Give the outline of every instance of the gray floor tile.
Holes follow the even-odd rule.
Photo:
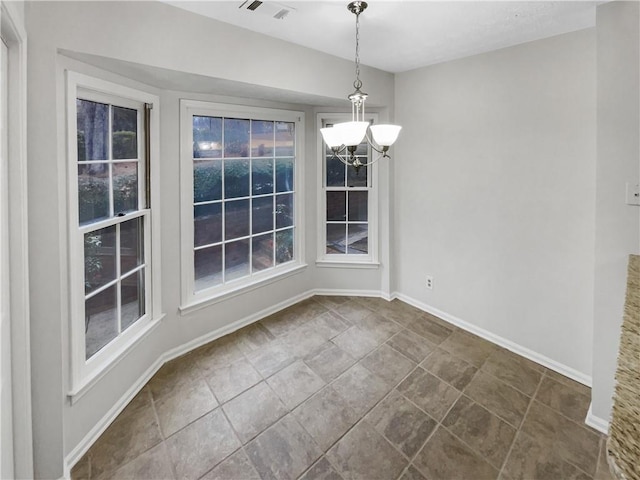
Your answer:
[[[223,405],[223,409],[237,433],[243,444],[247,442],[271,425],[287,413],[287,409],[278,397],[265,382],[261,382]]]
[[[323,457],[313,465],[299,480],[342,480],[342,478],[331,465],[325,457]]]
[[[267,479],[294,479],[299,476],[323,454],[313,440],[291,415],[288,415],[257,437],[246,446],[247,453],[261,477]]]
[[[384,344],[369,354],[360,361],[360,364],[387,382],[391,388],[395,387],[408,373],[415,368],[416,364],[412,361],[389,346]]]
[[[293,411],[293,415],[312,437],[324,452],[349,429],[353,426],[360,417],[332,387],[328,386],[309,399]]]
[[[589,407],[591,401],[591,397],[583,394],[580,390],[573,388],[550,377],[547,376],[543,378],[535,398],[542,403],[558,411],[572,420],[579,422],[583,422],[586,417]]]
[[[465,396],[461,396],[441,424],[479,453],[495,467],[500,469],[508,453],[517,430]]]
[[[518,428],[521,423],[531,399],[522,393],[493,376],[480,371],[476,375],[465,389],[465,394],[475,401],[513,426]]]
[[[412,465],[409,465],[409,466],[402,475],[399,480],[427,480],[421,472],[416,468]]]
[[[172,467],[170,462],[165,444],[161,443],[137,457],[135,459],[114,471],[100,476],[92,477],[96,480],[136,480],[143,479],[168,480],[174,478]]]
[[[421,368],[417,367],[397,388],[397,390],[435,419],[441,420],[460,395],[459,391]]]
[[[226,366],[212,370],[207,374],[205,374],[205,378],[219,402],[224,403],[261,381],[262,377],[255,369],[248,360],[243,358]]]
[[[498,349],[491,354],[483,365],[482,370],[492,375],[529,396],[533,395],[541,379],[543,372],[532,362],[504,349]]]
[[[438,348],[421,363],[422,367],[431,373],[450,384],[459,390],[461,390],[465,388],[477,372],[477,368],[458,357],[442,349]]]
[[[267,382],[289,410],[292,410],[301,403],[323,387],[326,383],[305,364],[301,361],[297,361],[270,377]]]
[[[219,408],[189,425],[166,440],[167,446],[179,479],[196,479],[202,476],[241,446],[220,408]]]
[[[379,344],[384,342],[403,329],[402,326],[374,312],[367,316],[352,322],[354,326],[367,333]]]
[[[429,354],[433,352],[436,346],[435,345],[416,333],[406,329],[401,331],[388,340],[386,344],[390,346],[415,362],[419,363],[423,361]]]
[[[332,386],[336,391],[359,416],[363,416],[367,412],[388,393],[389,389],[388,384],[383,380],[357,363],[332,383]]]
[[[332,341],[351,356],[354,358],[359,359],[367,354],[378,346],[378,342],[368,333],[354,326],[353,326],[334,338]]]
[[[395,479],[400,475],[408,463],[406,459],[385,440],[383,436],[365,421],[362,421],[351,430],[326,454],[328,458],[345,480],[354,479],[382,480]]]
[[[497,348],[495,345],[477,336],[461,331],[456,331],[441,344],[442,348],[456,355],[475,366],[479,368],[483,365],[486,360]]]
[[[256,370],[265,378],[267,378],[293,362],[296,358],[278,339],[262,347],[257,349],[246,355],[246,357]]]
[[[327,382],[329,382],[336,378],[354,364],[356,360],[338,346],[331,342],[327,342],[316,352],[312,355],[305,358],[305,363],[317,374]]]
[[[436,426],[436,421],[431,418],[396,391],[392,391],[389,396],[377,405],[364,419],[383,435],[386,439],[404,453],[408,458],[412,458],[422,446]]]
[[[154,403],[163,435],[167,438],[190,423],[216,408],[218,404],[211,391],[204,379],[200,379],[191,384],[186,384],[173,391],[172,394],[164,396]]]
[[[243,449],[239,449],[223,461],[201,478],[201,480],[260,480],[260,477],[249,459]]]
[[[430,480],[472,479],[477,480],[496,480],[499,472],[487,462],[443,428],[439,427],[413,461],[414,465]]]
[[[423,316],[418,316],[409,322],[406,326],[406,328],[423,337],[434,344],[439,344],[446,340],[452,333],[452,329],[439,324],[427,317]]]

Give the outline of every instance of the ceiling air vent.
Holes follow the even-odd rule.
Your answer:
[[[257,0],[246,0],[240,5],[239,9],[247,10],[254,12],[280,20],[284,18],[296,10],[291,7],[286,6],[273,2],[268,2]]]

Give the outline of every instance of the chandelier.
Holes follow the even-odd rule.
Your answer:
[[[353,84],[355,91],[348,97],[352,105],[352,117],[351,121],[334,124],[334,126],[320,129],[323,139],[332,151],[334,156],[341,160],[344,164],[352,166],[358,171],[360,167],[370,165],[382,158],[390,158],[388,154],[389,147],[395,142],[402,127],[388,124],[371,125],[365,119],[365,102],[367,98],[367,94],[361,91],[362,83],[359,77],[360,73],[359,42],[360,38],[359,29],[359,16],[369,5],[363,1],[352,1],[347,7],[356,17],[355,80]],[[374,160],[364,163],[354,154],[358,146],[365,139],[372,149],[380,154]]]

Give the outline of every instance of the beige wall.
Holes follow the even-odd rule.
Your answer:
[[[595,29],[588,29],[396,75],[396,119],[404,128],[395,153],[395,248],[398,292],[419,303],[467,323],[471,327],[522,352],[534,353],[534,358],[588,383],[591,377],[592,311],[594,244],[595,140],[596,134],[595,63]],[[425,288],[425,275],[434,276],[434,290]]]
[[[597,8],[597,156],[596,229],[594,311],[592,415],[602,422],[608,422],[611,411],[615,372],[626,285],[627,258],[630,253],[640,253],[640,207],[625,205],[625,183],[639,183],[640,176],[640,4],[635,1],[606,3]]]

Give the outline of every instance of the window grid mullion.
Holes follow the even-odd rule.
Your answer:
[[[252,189],[253,181],[253,153],[252,148],[253,126],[253,120],[249,120],[249,125],[249,194],[249,243],[249,276],[253,276],[253,243],[252,239],[253,235],[253,231],[252,227],[253,221],[253,193]]]
[[[113,179],[113,148],[112,141],[113,137],[112,130],[113,105],[109,105],[108,122],[108,137],[107,141],[108,149],[108,155],[107,163],[108,161],[109,179],[109,211],[110,217],[113,217],[115,214]]]
[[[116,224],[116,277],[117,281],[116,294],[117,318],[117,327],[118,335],[122,333],[122,308],[121,310],[122,301],[121,288],[122,290],[121,275],[121,244],[120,240],[121,228],[122,223]]]
[[[222,129],[221,133],[222,145],[221,151],[222,165],[221,198],[222,196],[221,218],[222,234],[221,241],[222,239],[221,250],[221,272],[222,284],[226,283],[226,201],[227,201],[225,189],[226,164],[227,160],[225,157],[225,128],[226,118],[222,116]]]

